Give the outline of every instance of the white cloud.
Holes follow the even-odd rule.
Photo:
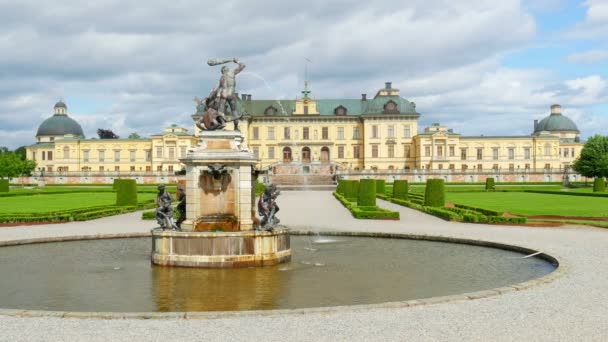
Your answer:
[[[594,63],[603,61],[608,60],[608,50],[594,49],[596,50],[591,50],[583,52],[577,53],[572,54],[566,57],[566,61],[573,63]]]
[[[608,33],[608,3],[604,0],[586,0],[583,4],[587,9],[585,19],[574,28],[569,34],[570,37],[577,38],[588,38],[592,39],[605,40]]]

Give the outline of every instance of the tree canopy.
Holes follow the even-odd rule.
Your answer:
[[[573,170],[586,177],[591,177],[595,178],[600,177],[608,177],[608,137],[606,136],[595,135],[587,140],[582,150],[578,159],[573,163]]]
[[[128,139],[141,139],[141,137],[138,133],[135,132],[131,133],[128,137]]]
[[[97,133],[100,139],[118,139],[119,137],[119,136],[115,134],[112,130],[108,129],[101,129],[101,128],[97,130]]]
[[[36,162],[31,160],[23,160],[19,154],[12,152],[7,152],[3,153],[0,153],[0,178],[14,178],[18,177],[22,175],[27,175],[34,171],[36,167]]]

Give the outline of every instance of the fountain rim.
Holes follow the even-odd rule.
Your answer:
[[[562,259],[534,249],[522,246],[484,240],[463,238],[440,235],[430,235],[395,233],[342,231],[288,230],[290,235],[314,235],[400,239],[461,244],[498,249],[521,253],[541,259],[550,263],[555,267],[553,271],[541,277],[518,283],[498,288],[452,295],[391,302],[291,309],[235,311],[168,312],[110,312],[62,311],[15,309],[0,308],[0,315],[18,317],[45,317],[112,320],[110,319],[214,319],[248,317],[264,317],[280,315],[299,315],[309,313],[331,313],[358,310],[368,310],[390,308],[401,308],[468,301],[502,295],[507,293],[526,290],[544,284],[550,283],[566,274],[568,268]],[[73,235],[69,236],[20,239],[0,241],[0,248],[35,244],[78,241],[152,237],[152,229],[150,232],[107,234]]]

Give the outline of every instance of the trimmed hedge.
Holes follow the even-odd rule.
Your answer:
[[[401,205],[424,212],[428,213],[434,216],[436,216],[449,221],[462,221],[462,216],[457,213],[451,211],[446,208],[436,207],[432,207],[424,206],[420,204],[410,201],[393,198],[389,200],[393,203]]]
[[[9,192],[9,183],[8,179],[0,179],[0,192]]]
[[[137,185],[135,180],[131,179],[115,179],[114,186],[116,186],[116,205],[120,206],[137,205]]]
[[[344,184],[344,196],[350,201],[356,202],[358,197],[359,188],[359,184],[360,185],[358,180],[346,180]]]
[[[602,177],[597,177],[599,178],[595,178],[593,186],[593,192],[604,192],[606,189],[606,183],[604,178]]]
[[[577,196],[598,197],[608,197],[608,193],[578,192],[559,191],[543,190],[522,190],[521,192],[533,193],[546,194],[558,195],[573,196]]]
[[[386,194],[385,180],[377,179],[375,180],[376,184],[376,194]]]
[[[455,208],[468,209],[466,210],[476,211],[488,216],[501,216],[505,213],[504,212],[488,209],[465,205],[459,204],[454,204]]]
[[[495,182],[494,178],[487,178],[485,184],[485,190],[494,190],[495,188]]]
[[[376,181],[373,179],[361,179],[359,183],[359,188],[357,200],[357,206],[376,206]]]
[[[360,219],[391,219],[398,220],[400,216],[399,212],[396,212],[374,206],[357,206],[355,202],[351,202],[346,198],[335,191],[333,194],[335,198],[339,200],[351,213],[355,218]]]
[[[346,180],[340,180],[337,185],[336,189],[336,193],[340,194],[340,195],[344,196],[345,192]]]
[[[429,179],[426,184],[424,204],[425,206],[436,207],[443,207],[445,204],[445,183],[443,179]]]
[[[394,181],[393,190],[393,198],[401,199],[403,200],[407,200],[408,198],[408,187],[409,185],[407,180],[396,180]]]

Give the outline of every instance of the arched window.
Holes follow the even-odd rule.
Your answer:
[[[284,147],[283,150],[283,162],[288,163],[292,161],[292,151],[290,147]]]
[[[338,116],[342,116],[347,114],[347,108],[343,107],[345,106],[340,105],[334,109],[334,114]]]
[[[330,161],[330,151],[328,147],[322,147],[321,150],[321,154],[320,158],[321,162],[326,163]]]
[[[389,100],[384,106],[384,112],[382,113],[391,114],[397,114],[399,113],[399,109],[397,103],[392,100]]]
[[[310,163],[311,159],[311,151],[309,147],[303,147],[301,153],[301,161],[304,163]]]
[[[267,115],[276,115],[277,111],[277,109],[273,106],[269,106],[264,110],[264,114]]]

